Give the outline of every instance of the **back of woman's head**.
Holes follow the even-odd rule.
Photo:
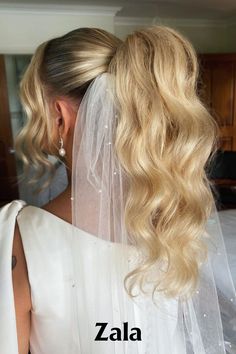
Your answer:
[[[43,43],[38,47],[31,60],[30,64],[25,72],[20,84],[20,95],[22,103],[28,117],[27,123],[18,135],[16,143],[16,148],[19,157],[23,160],[26,174],[32,164],[34,166],[36,173],[35,177],[30,182],[34,183],[48,170],[54,172],[52,164],[48,161],[47,156],[41,147],[47,145],[47,152],[54,154],[57,147],[52,135],[53,121],[51,114],[51,106],[52,98],[58,96],[65,96],[70,98],[79,103],[91,81],[98,75],[107,71],[111,59],[121,41],[113,35],[101,29],[91,28],[79,28],[68,33],[60,37],[52,39]]]
[[[166,295],[173,296],[182,293],[191,293],[196,287],[200,264],[206,255],[206,248],[202,238],[206,221],[210,214],[214,200],[206,173],[206,168],[216,149],[217,125],[197,96],[198,65],[195,52],[191,44],[181,35],[172,29],[162,26],[153,26],[131,33],[123,42],[108,32],[92,28],[80,28],[65,35],[42,44],[37,50],[21,83],[21,98],[29,119],[18,140],[18,148],[26,164],[33,164],[43,171],[49,164],[40,147],[44,138],[51,144],[55,144],[50,138],[51,121],[48,97],[55,95],[64,95],[79,101],[83,96],[89,84],[101,73],[108,72],[114,75],[119,118],[116,133],[115,147],[120,163],[126,172],[130,182],[125,211],[125,221],[128,232],[135,237],[136,242],[148,255],[145,261],[126,278],[127,291],[131,294],[134,283],[140,282],[147,270],[160,259],[168,259],[168,270],[156,282],[154,290],[165,291]]]

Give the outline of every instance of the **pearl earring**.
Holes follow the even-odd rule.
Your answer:
[[[63,140],[60,134],[60,138],[59,142],[60,146],[59,151],[59,155],[63,157],[65,156],[66,152],[63,146]]]

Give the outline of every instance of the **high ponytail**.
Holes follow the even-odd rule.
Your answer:
[[[129,273],[125,280],[126,289],[132,295],[133,286],[138,281],[142,289],[145,272],[159,260],[168,260],[168,268],[161,278],[157,279],[153,291],[164,291],[166,296],[189,295],[196,289],[200,266],[207,254],[207,249],[203,240],[204,226],[210,214],[214,199],[211,190],[211,185],[206,174],[206,169],[217,148],[217,124],[197,96],[198,63],[194,49],[184,37],[172,29],[162,26],[152,26],[128,35],[127,39],[119,47],[109,66],[109,72],[115,75],[117,99],[120,115],[117,128],[115,145],[119,159],[131,182],[125,209],[125,221],[128,232],[133,236],[136,242],[147,254],[147,258],[140,267]]]

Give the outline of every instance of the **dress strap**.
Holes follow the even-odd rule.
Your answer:
[[[14,354],[18,354],[17,332],[16,323],[12,277],[12,271],[11,267],[13,242],[16,218],[19,212],[26,204],[26,202],[22,200],[15,200],[3,206],[0,210],[0,285],[1,289],[0,304],[0,353]]]

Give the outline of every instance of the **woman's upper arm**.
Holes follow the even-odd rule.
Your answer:
[[[16,221],[13,244],[12,255],[12,276],[14,295],[15,308],[16,316],[17,334],[18,340],[19,354],[28,354],[29,350],[30,326],[31,304],[30,284],[29,283],[27,267],[21,238],[19,228]]]

